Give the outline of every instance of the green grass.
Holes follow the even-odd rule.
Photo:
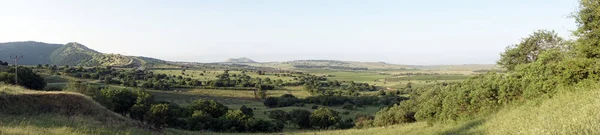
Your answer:
[[[468,78],[470,76],[464,75],[414,75],[412,76],[399,76],[395,77],[385,78],[386,81],[394,82],[395,81],[408,81],[412,80],[425,81],[429,80],[430,81],[456,80],[463,80]]]
[[[278,97],[284,94],[291,94],[299,98],[305,98],[312,95],[311,94],[311,93],[307,91],[304,90],[303,86],[296,86],[294,87],[286,87],[282,89],[273,90],[269,90],[267,91],[267,95],[271,97]]]
[[[130,125],[117,122],[113,122],[99,121],[91,119],[87,116],[74,116],[68,117],[63,115],[51,114],[45,114],[33,116],[17,116],[0,114],[0,134],[7,135],[79,135],[112,134],[132,135],[143,134],[151,134],[153,132],[133,127]]]
[[[221,74],[225,71],[223,70],[207,69],[206,70],[198,69],[186,69],[184,73],[182,70],[163,70],[158,69],[154,70],[151,70],[155,73],[165,74],[170,75],[183,76],[189,78],[196,79],[204,81],[212,80],[216,80],[217,78],[216,76]],[[294,80],[293,79],[293,77],[279,77],[273,74],[259,75],[253,72],[246,72],[245,74],[254,78],[258,77],[261,78],[268,78],[274,81],[275,80],[280,79],[285,82]],[[234,74],[239,75],[243,73],[240,71],[228,71],[231,76]],[[204,74],[202,75],[199,74]]]
[[[235,93],[239,91],[227,90],[220,91],[212,90],[209,91],[217,91],[213,93],[212,93],[208,91],[199,90],[183,91],[181,92],[171,91],[149,90],[146,90],[149,92],[153,95],[156,100],[161,101],[166,101],[176,103],[182,105],[186,105],[196,100],[201,99],[210,100],[214,100],[227,105],[238,104],[246,104],[252,102],[247,99],[243,99],[236,97],[220,97],[217,95],[226,95],[237,94]],[[206,93],[204,94],[201,93]]]
[[[143,131],[137,129],[138,122],[134,121],[108,110],[88,97],[77,93],[65,92],[52,92],[34,91],[16,86],[0,84],[0,134],[94,134],[113,134],[111,133],[135,134],[139,131]]]
[[[58,83],[67,82],[69,81],[61,76],[55,75],[43,75],[44,79],[47,83]]]

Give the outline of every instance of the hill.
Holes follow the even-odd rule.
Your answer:
[[[279,62],[255,63],[246,64],[250,66],[263,67],[267,67],[283,69],[328,69],[349,70],[354,70],[387,69],[412,69],[414,66],[404,65],[391,64],[383,62],[365,62],[349,61],[327,60],[293,60],[295,61]]]
[[[139,123],[124,117],[109,110],[99,104],[88,97],[77,93],[65,92],[44,92],[28,90],[20,87],[0,84],[0,126],[0,134],[95,134],[151,134],[147,131],[144,131]]]
[[[225,61],[225,63],[255,63],[257,62],[245,57],[240,57],[242,58],[231,58]]]
[[[19,60],[19,65],[26,65],[49,64],[63,66],[61,65],[82,66],[107,66],[130,67],[140,67],[147,64],[153,65],[156,63],[166,63],[166,61],[149,57],[135,56],[126,56],[118,54],[108,54],[102,53],[75,42],[68,43],[64,45],[58,44],[53,44],[31,41],[25,41],[23,42],[14,42],[0,43],[0,60],[11,63],[11,64],[15,61],[9,56],[21,55],[25,56]]]
[[[133,61],[131,58],[117,54],[104,54],[88,48],[85,46],[75,42],[71,42],[55,50],[50,56],[52,63],[58,65],[66,65],[89,66],[124,66],[132,63]]]
[[[8,62],[12,64],[14,61],[14,59],[11,59],[10,56],[21,55],[25,55],[23,59],[19,60],[19,64],[29,65],[46,64],[52,64],[51,60],[49,56],[57,49],[64,45],[58,44],[52,44],[40,42],[30,41],[26,41],[24,42],[14,42],[0,43],[0,60]]]

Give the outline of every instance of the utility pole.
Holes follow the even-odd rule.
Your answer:
[[[23,55],[19,56],[18,55],[16,56],[10,56],[10,58],[15,59],[15,84],[18,85],[18,59],[19,61],[22,57],[23,59]]]

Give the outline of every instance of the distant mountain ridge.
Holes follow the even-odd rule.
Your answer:
[[[30,41],[25,41],[21,42],[14,42],[0,43],[0,60],[8,62],[12,64],[14,61],[14,59],[11,59],[10,56],[19,56],[24,55],[24,58],[19,60],[19,64],[29,65],[42,64],[52,64],[50,56],[55,50],[63,46],[64,45],[58,44],[52,44],[40,42]]]
[[[255,61],[245,57],[240,57],[242,58],[231,58],[225,61],[225,63],[258,63]]]
[[[64,45],[58,44],[53,44],[31,41],[27,41],[23,42],[14,42],[0,43],[0,60],[9,62],[14,61],[8,56],[23,55],[23,58],[19,60],[19,65],[55,64],[53,65],[90,66],[111,66],[132,67],[136,67],[149,62],[164,62],[164,61],[157,59],[146,57],[126,56],[118,54],[105,54],[89,48],[82,44],[75,42],[71,42]]]
[[[9,56],[24,55],[23,59],[19,60],[19,64],[26,65],[48,64],[78,66],[107,66],[128,67],[133,68],[138,67],[142,67],[148,63],[169,63],[166,61],[149,57],[137,56],[128,56],[117,54],[105,54],[89,48],[82,44],[75,42],[68,43],[64,45],[31,41],[15,42],[0,43],[0,60],[8,62],[12,64],[14,60]],[[329,69],[352,70],[389,69],[412,69],[435,70],[457,70],[470,69],[474,70],[485,69],[498,69],[499,67],[494,64],[484,64],[430,65],[425,66],[415,65],[409,65],[393,64],[382,62],[364,62],[352,61],[330,60],[297,60],[281,62],[257,62],[246,57],[232,58],[220,63],[231,64],[237,64],[258,67],[266,67],[280,69]]]

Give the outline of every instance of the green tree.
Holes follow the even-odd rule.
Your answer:
[[[263,103],[264,105],[270,108],[277,107],[278,103],[278,98],[276,97],[269,97],[265,99]]]
[[[157,104],[151,106],[148,116],[147,121],[155,127],[157,128],[161,128],[166,127],[167,122],[169,119],[169,105],[167,104]]]
[[[217,118],[224,115],[228,111],[228,107],[220,103],[213,100],[197,100],[188,105],[187,108],[188,112],[191,113],[192,113],[198,110],[202,111],[212,116],[212,117]]]
[[[566,42],[553,31],[543,30],[538,30],[528,37],[523,39],[520,43],[513,46],[510,46],[506,48],[505,52],[501,54],[501,59],[496,63],[502,66],[508,70],[514,70],[517,65],[535,62],[540,54],[545,51],[550,50],[568,50],[568,47],[566,46]]]
[[[311,127],[310,122],[310,118],[311,112],[306,110],[300,109],[293,109],[289,114],[290,118],[290,122],[296,125],[301,128],[309,128]]]
[[[286,123],[289,119],[289,114],[286,112],[282,110],[272,110],[274,111],[269,111],[268,113],[268,117],[282,123]]]
[[[214,124],[216,123],[212,122],[216,120],[209,115],[211,114],[208,114],[202,111],[198,110],[196,111],[194,111],[190,118],[186,119],[186,129],[191,130],[204,130],[208,129],[212,127],[210,124],[212,123]],[[216,125],[218,125],[217,123]]]
[[[242,105],[244,106],[240,107],[240,109],[244,114],[249,116],[252,117],[254,116],[253,113],[254,110],[251,108],[246,107],[248,106]]]
[[[396,105],[393,106],[388,108],[387,107],[380,110],[376,115],[374,122],[375,125],[380,126],[394,125],[395,124],[406,123],[415,122],[416,120],[414,117],[415,113]]]
[[[242,132],[247,130],[246,126],[244,123],[252,118],[248,116],[243,113],[242,111],[238,110],[230,110],[223,116],[224,122],[222,128],[227,132]]]
[[[327,129],[332,126],[338,123],[341,119],[340,115],[339,117],[339,112],[337,112],[333,110],[325,108],[320,108],[316,110],[310,115],[310,122],[312,126],[315,126],[321,129]]]
[[[38,74],[33,71],[32,69],[25,67],[20,66],[19,68],[18,66],[18,84],[15,85],[20,85],[30,89],[38,90],[42,90],[47,84],[43,78]],[[15,76],[14,72],[16,67],[12,67],[7,70],[2,70],[0,67],[0,82],[3,82],[11,84],[15,84]]]
[[[105,88],[101,90],[101,92],[103,97],[104,105],[106,106],[115,112],[124,115],[128,114],[132,106],[136,104],[137,98],[135,94],[130,90],[124,89],[117,89]]]
[[[576,53],[581,57],[588,58],[600,58],[600,29],[597,27],[600,26],[600,3],[596,0],[579,0],[579,10],[572,16],[575,20],[578,26],[579,26],[573,34],[578,37],[577,42],[575,46]]]

